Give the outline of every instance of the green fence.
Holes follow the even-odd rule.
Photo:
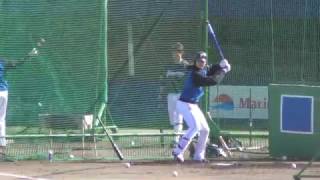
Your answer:
[[[103,90],[103,84],[105,81],[105,74],[104,65],[105,61],[104,52],[104,30],[104,7],[102,1],[92,1],[89,3],[85,1],[68,1],[64,2],[58,1],[0,1],[0,20],[1,24],[0,31],[0,51],[1,57],[10,60],[19,60],[25,56],[32,48],[37,47],[37,43],[41,38],[46,42],[39,49],[39,55],[30,61],[11,71],[7,71],[7,79],[9,83],[9,101],[7,121],[9,126],[15,125],[22,126],[39,126],[38,114],[83,114],[93,111],[98,97]]]

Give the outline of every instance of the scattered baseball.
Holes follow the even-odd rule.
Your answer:
[[[291,167],[294,169],[297,168],[296,164],[295,163],[291,163]]]
[[[69,155],[70,158],[74,158],[74,155],[72,154]]]
[[[131,146],[135,146],[135,142],[133,141],[131,141]]]
[[[131,167],[130,163],[125,163],[126,168],[130,168]]]
[[[41,107],[42,107],[42,103],[40,102],[38,102],[38,106]]]
[[[173,171],[172,174],[175,178],[176,177],[178,176],[178,172],[177,171]]]
[[[287,156],[283,156],[280,158],[284,161],[288,160],[287,159]]]

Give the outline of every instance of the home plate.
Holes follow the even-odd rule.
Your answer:
[[[223,166],[221,167],[227,166],[231,166],[235,164],[232,163],[217,163],[214,165],[219,166]]]
[[[223,168],[232,167],[238,165],[235,163],[212,163],[211,166],[217,168]]]

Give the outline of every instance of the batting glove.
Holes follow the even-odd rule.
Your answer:
[[[37,56],[38,54],[38,50],[35,48],[34,48],[27,54],[30,56]]]
[[[221,68],[222,68],[225,73],[229,72],[231,69],[231,65],[229,64],[227,59],[222,59],[219,64]]]

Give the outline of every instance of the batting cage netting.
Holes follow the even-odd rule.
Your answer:
[[[202,105],[204,113],[212,116],[212,121],[208,115],[208,122],[211,128],[211,143],[219,143],[217,137],[224,136],[229,146],[262,152],[252,157],[259,157],[263,153],[268,153],[268,99],[267,88],[269,83],[293,83],[318,84],[320,63],[320,37],[319,33],[320,19],[320,2],[316,0],[229,0],[199,1],[177,0],[137,0],[133,1],[99,0],[36,1],[32,0],[0,0],[0,60],[24,62],[4,72],[9,85],[9,91],[6,121],[6,135],[7,145],[5,152],[5,159],[47,159],[49,151],[54,153],[54,160],[103,159],[118,159],[112,144],[116,144],[125,159],[162,159],[171,158],[172,142],[176,135],[169,120],[168,111],[168,94],[179,94],[183,85],[183,77],[172,80],[170,68],[176,58],[177,52],[182,52],[182,58],[191,63],[197,51],[208,51],[209,63],[218,63],[221,59],[221,52],[232,65],[232,70],[219,85],[207,89]],[[208,28],[209,23],[217,39]]]

